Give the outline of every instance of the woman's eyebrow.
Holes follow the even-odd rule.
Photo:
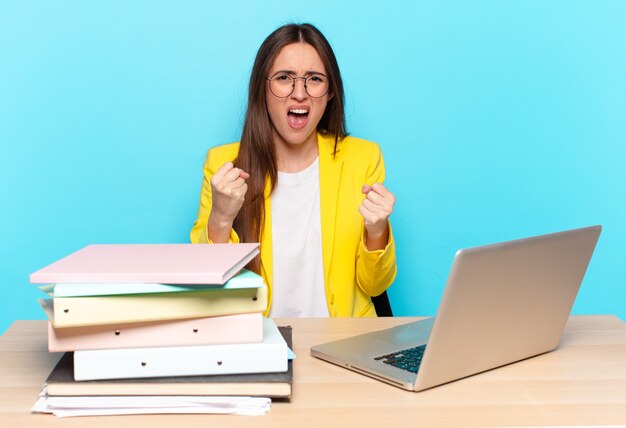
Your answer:
[[[294,70],[284,69],[283,70],[279,70],[275,71],[272,75],[275,75],[281,73],[293,75],[296,75],[296,72]],[[308,70],[304,73],[305,77],[307,75],[325,75],[323,72],[314,70]]]

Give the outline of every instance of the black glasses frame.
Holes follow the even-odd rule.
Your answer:
[[[308,77],[304,76],[293,76],[286,74],[278,74],[271,77],[265,77],[270,83],[269,88],[273,95],[279,98],[287,98],[292,94],[295,89],[295,84],[298,79],[303,79],[304,83],[305,90],[308,95],[313,98],[320,98],[325,96],[329,92],[330,88],[330,83],[328,80],[328,86],[323,94],[318,96],[314,96],[309,93],[307,84],[309,80],[313,78],[318,76],[322,76],[327,79],[329,78],[325,75],[320,73],[317,73]],[[288,77],[292,82],[292,86],[291,90],[288,95],[283,96],[277,95],[272,89],[271,81],[279,77]]]

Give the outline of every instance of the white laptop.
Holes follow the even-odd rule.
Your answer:
[[[436,317],[312,347],[311,355],[402,388],[413,391],[420,391],[553,350],[557,347],[601,231],[601,225],[583,228],[496,244],[460,250],[456,253]]]

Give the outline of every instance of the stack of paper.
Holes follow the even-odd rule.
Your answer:
[[[66,353],[51,375],[46,395],[33,410],[42,409],[43,403],[58,408],[58,402],[50,398],[71,395],[260,395],[288,397],[291,393],[291,380],[284,335],[291,339],[291,330],[279,331],[274,322],[261,316],[267,305],[267,290],[260,276],[243,268],[258,252],[258,244],[158,244],[154,245],[91,245],[32,274],[31,283],[49,284],[40,288],[50,297],[39,301],[49,317],[49,351]],[[248,386],[243,388],[222,387],[229,382],[217,382],[212,389],[197,386],[213,384],[211,376],[240,376],[234,383]],[[283,374],[290,377],[268,382],[268,374]],[[111,387],[110,382],[123,379],[125,387]],[[54,377],[62,373],[66,381],[55,384]],[[254,375],[267,377],[258,381],[243,378]],[[93,382],[86,388],[76,387],[84,381]],[[74,381],[67,382],[68,364]],[[263,385],[271,385],[268,395],[263,393]],[[179,381],[196,377],[195,382]]]
[[[102,397],[53,397],[42,395],[31,410],[38,413],[51,413],[59,417],[94,416],[144,414],[231,414],[253,416],[263,415],[270,410],[271,402],[270,398],[254,397],[231,397],[161,396],[138,397],[134,396]]]

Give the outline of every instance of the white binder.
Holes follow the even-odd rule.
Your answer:
[[[74,371],[75,381],[88,380],[186,376],[201,375],[257,373],[287,372],[288,367],[288,347],[273,320],[264,317],[263,342],[257,343],[174,347],[75,351],[74,356]]]

